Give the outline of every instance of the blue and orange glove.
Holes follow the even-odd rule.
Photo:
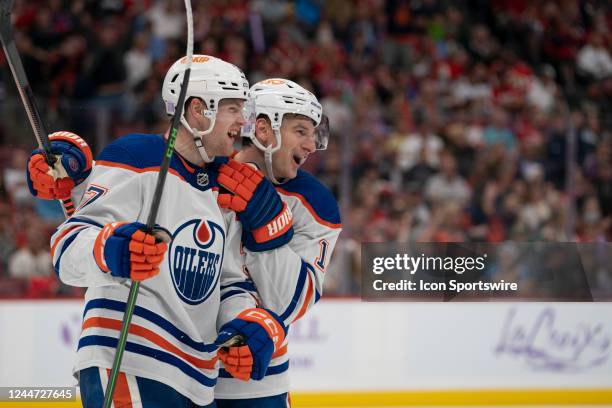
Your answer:
[[[243,229],[242,242],[247,249],[257,252],[271,250],[284,245],[290,241],[293,236],[293,218],[289,207],[282,200],[270,181],[266,179],[262,173],[247,164],[238,162],[230,159],[227,164],[223,165],[219,168],[218,183],[229,192],[220,192],[217,200],[219,207],[230,209],[238,213]]]
[[[280,348],[285,338],[287,330],[277,315],[270,310],[258,308],[252,308],[244,311],[236,318],[223,325],[216,340],[215,344],[221,347],[218,352],[218,357],[222,362],[226,371],[236,378],[246,381],[250,379],[259,380],[264,378],[274,352]],[[227,347],[222,346],[228,341],[239,334],[244,340],[244,344]]]
[[[31,194],[39,198],[51,200],[56,199],[63,200],[70,197],[72,188],[85,180],[90,174],[93,160],[91,150],[85,141],[76,134],[64,131],[60,131],[49,135],[51,146],[51,152],[58,158],[52,168],[45,160],[40,149],[34,150],[29,158],[27,168],[27,182]]]
[[[167,250],[167,243],[163,241],[156,235],[145,233],[145,224],[138,222],[114,222],[105,225],[96,238],[94,245],[94,257],[101,270],[108,273],[115,277],[128,278],[135,281],[142,281],[156,276],[160,270],[160,265]]]

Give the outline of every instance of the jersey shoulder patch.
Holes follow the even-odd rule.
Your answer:
[[[296,177],[277,187],[277,191],[281,194],[297,197],[313,216],[317,221],[334,228],[339,228],[341,223],[340,213],[337,201],[329,189],[308,172],[299,169]]]
[[[95,160],[101,164],[108,162],[127,166],[138,169],[143,169],[151,167],[160,166],[165,148],[165,143],[163,139],[160,135],[144,134],[128,134],[110,143],[99,155]]]

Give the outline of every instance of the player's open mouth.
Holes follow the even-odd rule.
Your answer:
[[[240,131],[238,130],[229,130],[227,134],[229,138],[233,139],[234,141],[238,138]]]
[[[301,166],[301,164],[305,161],[305,157],[297,155],[295,155],[294,154],[293,159],[297,166]]]

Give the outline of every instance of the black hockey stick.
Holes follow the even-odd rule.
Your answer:
[[[57,158],[52,154],[50,141],[48,135],[47,128],[42,118],[38,108],[14,41],[11,22],[11,11],[14,0],[0,0],[0,39],[13,77],[16,83],[19,94],[40,149],[48,165],[53,168]],[[75,209],[70,196],[59,200],[62,204],[66,216],[70,216],[74,213]]]
[[[173,152],[179,126],[188,86],[192,61],[193,49],[193,20],[190,0],[185,0],[186,13],[187,19],[187,61],[180,92],[171,125],[163,159],[158,176],[155,190],[146,226],[148,232],[152,233],[154,229],[158,211],[163,193],[165,181]],[[111,372],[105,393],[104,408],[110,408],[119,371],[126,344],[129,328],[134,311],[139,290],[140,282],[136,281],[132,281],[122,325]]]

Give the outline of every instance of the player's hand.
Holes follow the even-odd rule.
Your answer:
[[[277,248],[289,242],[293,236],[292,215],[288,206],[282,200],[270,181],[266,179],[262,173],[249,165],[232,160],[219,168],[218,182],[227,192],[220,192],[217,200],[219,207],[231,209],[238,213],[243,228],[242,241],[245,247],[252,251],[264,251]]]
[[[236,318],[230,321],[221,327],[215,343],[220,346],[236,335],[242,336],[246,344],[219,348],[218,356],[225,368],[233,377],[246,381],[250,379],[259,380],[263,379],[265,375],[273,355],[276,350],[281,347],[287,331],[280,319],[276,314],[266,309],[252,308],[244,311]]]
[[[71,189],[86,179],[92,169],[92,153],[86,142],[74,133],[62,131],[48,135],[51,142],[51,150],[56,159],[52,167],[46,161],[40,149],[34,150],[29,158],[26,175],[29,189],[32,195],[42,199],[65,199],[71,197]]]
[[[115,222],[105,225],[96,238],[94,245],[94,257],[101,270],[117,277],[128,278],[136,281],[140,281],[154,277],[159,273],[161,263],[167,250],[167,245],[158,234],[153,235],[145,232],[145,224],[138,222]]]

